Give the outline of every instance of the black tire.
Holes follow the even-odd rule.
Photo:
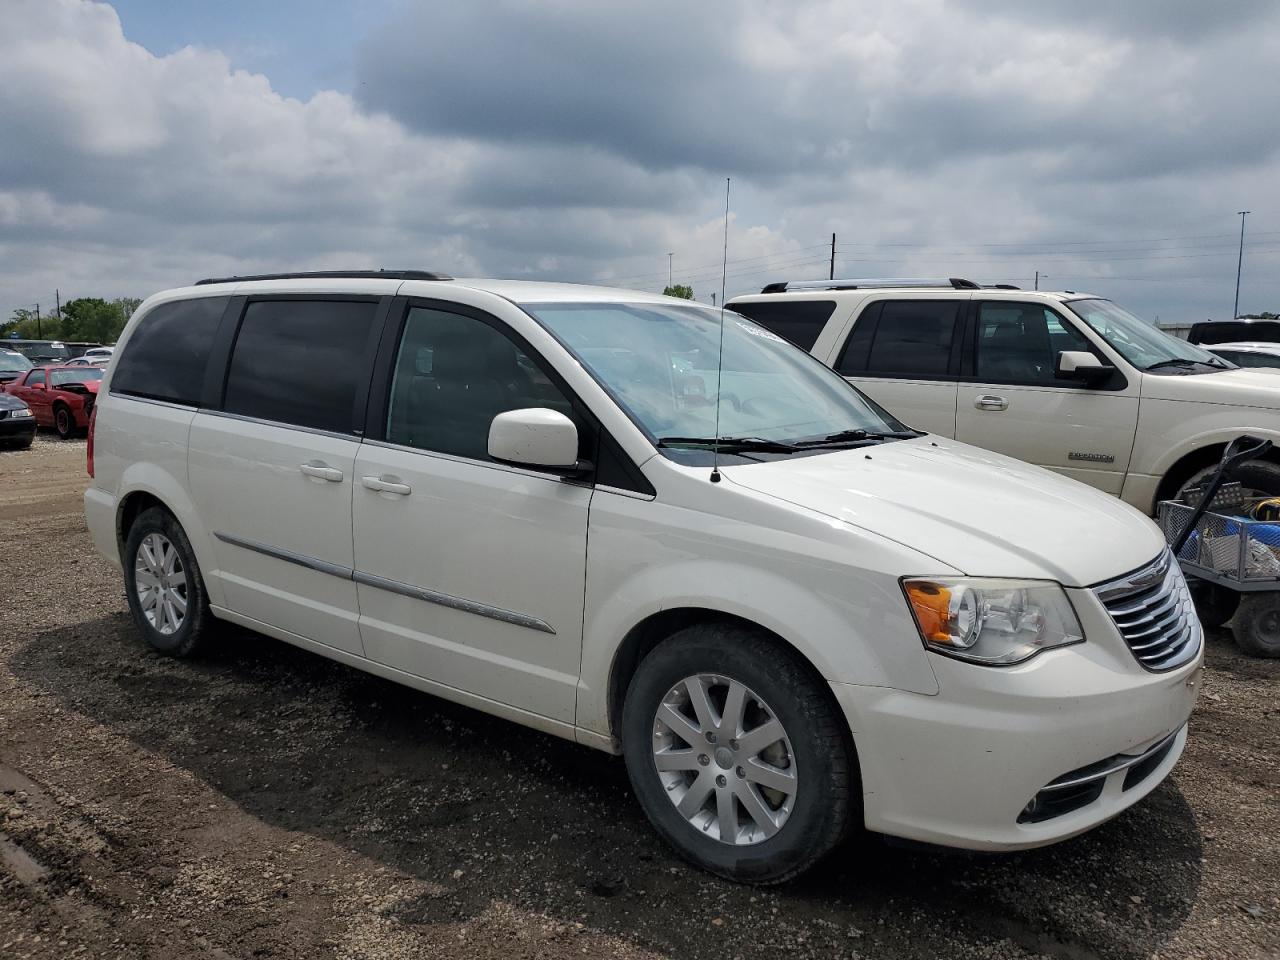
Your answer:
[[[1268,658],[1280,658],[1280,592],[1256,592],[1243,595],[1231,624],[1237,645],[1245,652],[1255,657]]]
[[[126,537],[122,558],[126,595],[132,616],[136,626],[153,649],[174,657],[186,657],[195,653],[205,644],[212,629],[213,618],[209,611],[206,591],[191,545],[179,523],[165,510],[159,507],[152,507],[138,515]],[[186,610],[182,622],[176,629],[166,633],[152,624],[143,608],[137,587],[137,562],[142,542],[151,534],[159,534],[169,542],[176,551],[185,579]]]
[[[55,428],[60,438],[64,440],[72,439],[77,431],[74,416],[69,407],[60,404],[55,407],[53,412]]]
[[[1280,465],[1266,461],[1254,460],[1240,465],[1230,472],[1226,480],[1239,482],[1248,490],[1255,490],[1259,496],[1273,497],[1280,496]],[[1219,466],[1215,463],[1196,472],[1181,485],[1178,492],[1179,499],[1188,490],[1205,482],[1216,472]]]
[[[1230,590],[1215,584],[1193,580],[1189,586],[1199,619],[1205,628],[1218,628],[1227,624],[1235,614],[1240,602],[1241,594],[1237,591]]]
[[[841,841],[860,806],[855,763],[844,722],[828,691],[794,653],[764,633],[729,624],[699,624],[682,629],[659,644],[641,662],[629,686],[623,708],[622,743],[629,776],[639,802],[660,835],[684,858],[716,875],[760,886],[784,882],[808,870]],[[764,702],[785,730],[792,754],[797,786],[789,813],[775,834],[755,843],[731,844],[695,826],[679,812],[659,774],[653,754],[657,712],[668,692],[684,679],[706,673],[740,682]],[[726,777],[741,773],[742,767],[723,766],[718,758],[704,765],[714,776],[723,768]]]

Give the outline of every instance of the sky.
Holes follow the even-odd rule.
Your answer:
[[[966,277],[1054,289],[1093,291],[1165,324],[1231,316],[1242,209],[1247,216],[1239,311],[1280,310],[1280,5],[1271,0],[949,0],[736,0],[616,4],[587,0],[475,0],[468,2],[293,0],[0,0],[0,313],[78,296],[142,296],[203,277],[300,269],[416,268],[467,276],[568,280],[660,291],[671,278],[707,301],[721,290],[726,177],[731,180],[726,293],[755,292],[767,281],[826,277],[835,232],[837,277]]]

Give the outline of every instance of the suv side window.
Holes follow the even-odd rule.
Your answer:
[[[570,403],[537,363],[500,330],[476,318],[433,308],[412,307],[407,316],[395,362],[388,411],[386,438],[387,442],[479,460],[488,460],[488,437],[492,419],[501,412],[534,407],[552,408],[576,420]]]
[[[113,392],[194,406],[198,405],[212,342],[228,300],[224,297],[206,297],[161,304],[143,316],[128,338],[110,385]]]
[[[883,302],[869,351],[866,375],[911,378],[936,379],[947,377],[953,341],[963,302],[957,300],[889,301]]]
[[[1079,381],[1058,379],[1055,372],[1057,353],[1064,351],[1093,352],[1091,344],[1074,326],[1066,323],[1053,311],[1038,304],[1006,302],[983,302],[978,307],[976,336],[976,375],[979,380],[992,382],[1080,386]]]
[[[366,355],[377,309],[377,301],[265,300],[248,303],[232,350],[223,405],[225,411],[264,420],[348,434],[355,432],[355,405],[357,389],[368,389]]]
[[[788,340],[805,351],[810,351],[836,307],[835,301],[781,301],[732,304],[729,308],[759,324],[775,334]]]

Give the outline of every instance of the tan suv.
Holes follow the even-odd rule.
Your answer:
[[[769,284],[760,294],[733,298],[727,306],[801,346],[909,425],[1040,465],[1118,496],[1149,514],[1157,502],[1200,480],[1216,463],[1226,443],[1245,432],[1280,442],[1280,377],[1277,372],[1244,369],[1162,331],[1107,299],[1071,291],[1028,291],[1005,285],[984,287],[962,278],[935,280],[842,280]],[[1259,461],[1241,467],[1237,478],[1260,493],[1280,496],[1280,463]]]

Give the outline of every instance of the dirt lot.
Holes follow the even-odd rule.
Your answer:
[[[766,892],[720,882],[684,865],[658,842],[630,797],[621,761],[425,696],[246,632],[228,630],[219,650],[196,662],[175,662],[147,652],[129,625],[118,572],[92,552],[81,514],[84,444],[42,437],[31,450],[0,455],[0,686],[0,958],[499,957],[828,957],[1280,957],[1280,663],[1246,659],[1222,636],[1210,642],[1208,678],[1187,753],[1172,778],[1137,808],[1083,838],[1027,854],[988,858],[897,847],[864,836],[800,883]]]

